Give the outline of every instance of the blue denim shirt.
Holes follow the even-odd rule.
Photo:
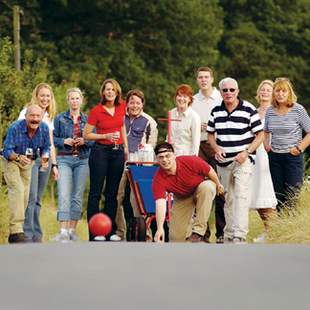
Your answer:
[[[73,138],[73,133],[74,125],[72,117],[71,119],[70,111],[68,110],[57,115],[54,120],[54,130],[53,134],[55,147],[57,148],[58,153],[66,154],[71,155],[72,153],[72,147],[63,143],[66,138]],[[85,141],[85,144],[79,147],[79,158],[83,159],[89,156],[90,148],[93,144],[93,141]],[[87,122],[87,117],[85,113],[80,113],[81,118],[80,127],[81,135]]]
[[[12,152],[19,154],[25,154],[27,148],[32,148],[35,156],[40,150],[40,153],[45,152],[50,152],[50,143],[49,128],[45,123],[41,122],[37,130],[32,138],[29,137],[28,132],[26,121],[25,119],[14,122],[8,129],[6,137],[4,144],[3,156],[8,160]]]

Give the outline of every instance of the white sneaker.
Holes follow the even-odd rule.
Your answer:
[[[116,234],[114,234],[110,236],[110,241],[117,242],[122,241],[121,237],[120,237]]]
[[[247,244],[247,242],[245,238],[238,237],[234,237],[233,240],[233,244]]]
[[[255,243],[265,243],[266,237],[265,233],[260,234],[257,238],[252,239],[254,240],[252,241]]]
[[[65,243],[70,241],[70,236],[68,232],[61,232],[57,234],[53,239],[53,241]]]
[[[94,239],[94,241],[105,241],[106,240],[105,236],[95,236]]]

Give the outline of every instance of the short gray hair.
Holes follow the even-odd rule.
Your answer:
[[[223,85],[226,83],[230,82],[234,84],[235,84],[236,89],[239,89],[238,84],[238,82],[234,79],[230,77],[227,77],[223,79],[219,82],[219,89],[221,90],[223,89]]]

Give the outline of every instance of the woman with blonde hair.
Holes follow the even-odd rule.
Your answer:
[[[265,133],[265,148],[268,153],[270,170],[275,191],[278,202],[277,209],[280,210],[283,206],[294,207],[294,199],[289,199],[294,197],[301,187],[303,180],[304,170],[303,153],[305,149],[310,143],[310,118],[303,106],[297,103],[297,97],[294,92],[291,82],[286,78],[279,78],[274,81],[271,107],[267,110],[265,118],[265,125],[264,129]],[[303,131],[307,134],[303,138]]]
[[[41,200],[45,189],[47,185],[51,169],[56,180],[58,176],[58,171],[55,148],[53,142],[53,128],[54,130],[53,122],[56,112],[56,103],[53,91],[50,85],[45,83],[39,83],[33,91],[30,104],[35,104],[41,107],[44,113],[42,121],[48,125],[50,133],[51,147],[49,161],[49,166],[47,170],[41,168],[41,155],[40,150],[33,150],[33,155],[36,160],[32,169],[31,181],[28,205],[25,213],[24,230],[26,242],[42,242],[42,232],[40,224],[40,218]],[[19,119],[25,119],[26,108],[24,108],[19,115]]]
[[[83,135],[84,128],[87,122],[87,118],[86,114],[82,113],[80,109],[83,103],[83,94],[79,88],[71,88],[67,90],[67,101],[69,106],[68,110],[57,115],[54,122],[54,142],[57,149],[57,160],[59,167],[59,176],[57,184],[58,192],[58,206],[57,219],[60,224],[60,232],[53,240],[62,242],[71,241],[77,241],[78,237],[76,233],[77,224],[81,217],[82,211],[83,196],[89,171],[88,160],[90,149],[92,143],[84,140]]]
[[[103,83],[100,89],[101,101],[90,111],[84,131],[83,137],[88,140],[96,141],[91,150],[89,159],[90,177],[90,189],[88,198],[87,217],[89,221],[93,215],[99,213],[99,205],[104,183],[105,185],[104,193],[105,201],[104,212],[112,219],[112,230],[109,236],[101,236],[100,240],[107,238],[110,241],[121,241],[121,239],[116,233],[117,227],[115,221],[117,206],[117,195],[120,182],[124,167],[124,163],[128,155],[128,146],[126,128],[124,123],[126,110],[126,105],[121,96],[121,88],[118,82],[113,79],[106,79]],[[92,235],[89,231],[89,240],[94,241],[98,240],[97,236]]]
[[[274,211],[277,204],[277,200],[275,194],[273,186],[269,167],[268,156],[262,143],[256,150],[256,156],[253,174],[253,189],[252,202],[250,207],[256,209],[260,216],[263,222],[266,230],[268,227],[268,220]],[[257,89],[256,99],[259,105],[258,110],[263,125],[265,121],[265,116],[267,109],[271,106],[273,86],[273,81],[269,80],[263,80],[259,85]],[[265,234],[263,233],[256,238],[254,238],[254,242],[264,242],[265,238]]]

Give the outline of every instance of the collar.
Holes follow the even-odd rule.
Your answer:
[[[224,102],[224,100],[223,100],[221,105],[222,109],[225,109],[228,113],[229,114],[233,113],[235,110],[240,109],[243,105],[243,101],[238,95],[237,98],[239,102],[237,106],[232,110],[233,111],[229,113]]]
[[[217,93],[218,91],[215,86],[214,88],[213,86],[212,91],[212,92],[210,96],[208,97],[207,97],[203,94],[201,90],[199,90],[198,95],[199,99],[201,100],[210,98],[211,99],[216,99],[217,97]]]
[[[190,113],[192,108],[191,107],[190,105],[184,112],[179,112],[176,107],[176,112],[177,116],[184,115],[185,117],[189,117],[188,116]]]

